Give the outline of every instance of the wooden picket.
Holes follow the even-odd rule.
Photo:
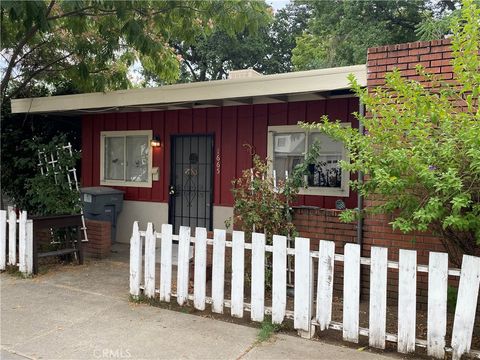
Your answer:
[[[244,256],[245,240],[244,233],[239,231],[234,231],[232,235],[232,270],[231,293],[231,315],[238,318],[243,318],[244,298],[244,270],[245,272]]]
[[[6,214],[7,214],[5,210],[0,210],[0,270],[5,270],[6,268],[6,220],[7,222]]]
[[[251,285],[251,320],[260,322],[264,320],[265,279],[265,235],[263,234],[254,233],[252,236],[252,265],[251,272],[252,276]]]
[[[31,275],[33,272],[33,221],[28,219],[26,211],[22,211],[17,220],[17,214],[12,208],[8,211],[4,210],[0,210],[0,270],[5,270],[7,265],[12,266],[17,266],[19,271],[25,275]],[[7,243],[8,245],[8,262],[7,259]],[[17,254],[17,247],[18,249],[18,257]],[[18,223],[18,232],[17,230]]]
[[[274,235],[272,240],[274,245],[273,250],[273,263],[272,286],[272,322],[276,324],[281,324],[284,320],[286,309],[287,296],[286,292],[287,286],[287,254],[286,250],[287,244],[287,238],[284,236]]]
[[[452,353],[453,359],[459,359],[464,353],[480,359],[480,351],[470,349],[471,345],[480,284],[480,257],[464,256],[461,270],[448,268],[448,256],[443,253],[430,253],[428,266],[417,264],[417,252],[413,250],[400,250],[398,262],[388,261],[388,249],[377,247],[371,247],[371,258],[362,257],[359,244],[345,244],[344,254],[335,254],[335,242],[321,240],[316,244],[305,238],[295,238],[293,248],[287,247],[287,237],[275,235],[270,246],[264,234],[253,233],[251,243],[246,241],[244,233],[239,231],[232,232],[232,241],[227,241],[225,230],[215,230],[213,239],[207,238],[206,228],[195,228],[195,237],[190,236],[190,228],[181,226],[179,235],[172,235],[172,225],[163,225],[160,233],[154,231],[153,226],[149,224],[146,231],[140,231],[135,221],[131,240],[130,263],[130,294],[137,297],[143,289],[144,296],[153,297],[159,295],[159,300],[169,302],[173,296],[181,306],[192,301],[195,309],[204,310],[207,304],[211,304],[213,312],[224,313],[224,307],[230,307],[231,316],[242,318],[248,310],[253,321],[262,322],[267,314],[272,316],[272,322],[280,324],[288,319],[293,321],[293,326],[302,334],[312,335],[312,326],[317,326],[321,330],[333,329],[342,331],[344,340],[357,343],[360,336],[368,336],[370,346],[384,350],[386,341],[397,343],[397,350],[402,353],[411,353],[422,347],[434,358],[444,358],[446,352]],[[416,310],[417,276],[419,272],[428,274],[428,304],[427,339],[416,339]],[[387,299],[387,274],[389,269],[398,269],[398,334],[386,333]],[[446,344],[447,322],[446,323],[448,276],[460,277],[457,304],[455,312],[451,345]],[[343,323],[332,321],[334,266],[336,262],[343,262]],[[360,269],[362,265],[370,267],[369,328],[360,327]],[[293,310],[287,310],[287,259],[290,255],[294,260],[294,291]],[[175,240],[179,242],[178,251],[176,291],[172,293],[172,244]],[[267,265],[272,272],[272,307],[265,305],[265,270]],[[212,276],[211,297],[207,296],[207,277],[208,249],[212,249]],[[250,304],[244,300],[245,271],[251,265],[251,284]],[[160,239],[161,255],[159,281],[155,273],[155,249]],[[226,248],[231,248],[231,278],[225,279]],[[193,292],[190,288],[189,273],[191,261],[190,246],[194,247],[194,270]],[[5,241],[6,229],[1,227],[1,222],[6,222],[6,213],[0,213],[0,241]],[[225,283],[230,280],[231,287],[230,299],[225,298]],[[251,264],[245,264],[245,251],[251,251]],[[316,277],[313,270],[314,261],[318,261],[318,273]],[[316,278],[317,289],[314,295],[312,285]],[[311,251],[317,244],[319,251]],[[23,227],[22,234],[29,228]]]
[[[195,234],[196,238],[195,243],[195,263],[196,265],[194,271],[194,307],[199,310],[205,310],[206,286],[206,273],[207,251],[207,233],[205,228],[196,228]]]

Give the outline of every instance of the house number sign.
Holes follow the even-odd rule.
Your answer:
[[[217,149],[216,160],[216,171],[217,175],[220,175],[221,164],[220,161],[221,160],[220,153],[220,149]]]

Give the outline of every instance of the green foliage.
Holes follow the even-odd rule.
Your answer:
[[[386,74],[386,85],[369,91],[362,88],[354,78],[350,78],[353,88],[370,113],[368,117],[357,116],[368,131],[360,135],[356,129],[343,128],[339,123],[333,123],[324,118],[322,124],[312,125],[344,143],[349,152],[350,162],[343,162],[342,167],[348,171],[362,171],[368,179],[364,183],[352,182],[352,187],[363,195],[376,197],[380,202],[366,210],[375,213],[388,213],[393,215],[392,227],[406,233],[431,229],[443,236],[445,246],[457,264],[460,260],[459,253],[474,254],[480,243],[480,113],[478,105],[480,90],[480,59],[479,55],[480,31],[480,10],[472,0],[466,0],[463,4],[461,16],[453,27],[453,67],[457,84],[451,84],[434,75],[426,73],[422,67],[417,67],[418,73],[430,81],[432,90],[423,87],[418,81],[404,79],[398,70]],[[342,213],[342,220],[349,221],[359,215],[354,209]]]
[[[14,97],[23,90],[43,84],[72,83],[81,91],[100,91],[130,87],[129,70],[134,64],[140,64],[145,71],[156,75],[164,84],[176,81],[179,71],[179,62],[174,50],[169,44],[171,40],[188,44],[193,42],[198,35],[220,29],[231,35],[248,28],[252,31],[269,16],[264,2],[235,0],[229,1],[197,1],[193,0],[175,1],[97,1],[91,0],[69,1],[17,1],[5,0],[0,4],[2,52],[5,56],[5,67],[2,72],[1,93],[2,98]]]
[[[451,1],[444,1],[439,4],[433,2],[414,0],[393,0],[389,1],[367,0],[353,0],[349,1],[337,0],[330,1],[297,1],[296,4],[305,4],[311,11],[311,19],[305,32],[297,40],[297,44],[293,52],[292,60],[296,70],[302,70],[351,65],[365,63],[368,47],[408,42],[417,40],[416,28],[422,21],[424,13],[434,10],[438,7],[442,7],[444,3],[451,3]]]
[[[81,207],[79,198],[79,194],[75,187],[70,188],[67,177],[68,169],[75,167],[76,163],[79,159],[79,154],[75,151],[73,157],[63,150],[58,151],[58,148],[66,144],[66,136],[56,136],[47,144],[39,144],[35,139],[30,141],[24,141],[24,146],[30,147],[33,153],[37,153],[40,150],[46,152],[46,154],[58,154],[58,165],[54,168],[51,164],[47,164],[44,175],[43,176],[37,168],[37,173],[33,178],[27,179],[25,187],[26,187],[27,209],[30,214],[38,216],[47,215],[74,214],[79,213]]]
[[[250,236],[253,231],[266,234],[267,242],[271,244],[273,234],[295,237],[295,228],[292,222],[291,211],[290,205],[294,200],[298,192],[298,187],[294,186],[293,181],[278,181],[276,189],[274,186],[273,179],[270,173],[269,161],[260,159],[257,154],[253,158],[253,168],[244,170],[240,178],[233,180],[233,186],[232,190],[234,198],[234,223]]]
[[[307,7],[289,4],[275,13],[272,18],[265,18],[263,23],[260,23],[256,31],[245,30],[232,36],[225,31],[218,28],[209,33],[204,33],[197,36],[193,44],[186,44],[182,42],[173,42],[173,47],[182,60],[181,65],[182,74],[180,80],[181,82],[214,80],[225,78],[230,70],[252,68],[260,73],[267,74],[282,73],[292,71],[291,54],[292,50],[295,46],[295,38],[300,35],[306,26],[309,16]]]
[[[447,291],[447,308],[450,313],[454,313],[456,308],[458,293],[458,288],[453,286],[450,286],[449,284]]]
[[[274,334],[280,331],[281,327],[281,325],[275,324],[273,324],[270,316],[267,316],[261,324],[261,326],[258,334],[257,335],[257,343],[261,343],[270,340]]]

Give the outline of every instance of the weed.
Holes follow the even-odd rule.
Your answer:
[[[23,279],[30,278],[33,276],[31,275],[25,275],[24,273],[20,272],[18,266],[12,265],[7,265],[6,268],[6,272],[11,275],[15,277]]]
[[[262,323],[259,332],[257,336],[257,343],[261,343],[270,340],[271,337],[281,329],[281,325],[276,324],[272,324],[271,317],[266,317]]]

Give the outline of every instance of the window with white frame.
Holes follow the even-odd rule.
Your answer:
[[[100,173],[101,177],[100,182],[101,185],[110,185],[140,187],[151,187],[152,181],[151,177],[152,163],[152,153],[150,145],[152,134],[152,130],[141,130],[137,131],[107,131],[101,132],[101,150]]]
[[[322,132],[308,131],[296,125],[288,125],[286,126],[272,126],[268,127],[269,134],[268,139],[268,155],[272,162],[272,170],[275,170],[277,179],[284,180],[287,174],[292,174],[295,167],[305,161],[308,151],[316,141],[320,147],[319,156],[315,163],[308,166],[308,174],[305,179],[309,187],[300,189],[300,194],[309,195],[316,195],[345,197],[349,196],[349,173],[341,169],[339,161],[347,159],[346,149],[342,143],[334,140]],[[351,126],[348,122],[344,126]]]

